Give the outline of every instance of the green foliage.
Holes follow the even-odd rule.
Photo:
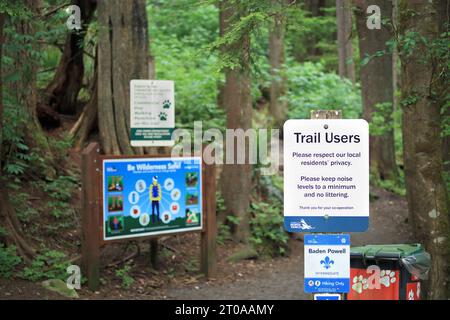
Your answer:
[[[250,222],[251,228],[251,234],[250,241],[258,251],[269,256],[276,255],[282,255],[286,252],[288,240],[288,236],[284,229],[284,219],[281,213],[282,203],[277,201],[271,203],[261,202],[252,202],[250,207],[253,217]]]
[[[50,209],[50,213],[56,218],[58,218],[72,214],[74,209],[68,204],[73,194],[75,189],[79,186],[79,181],[77,177],[71,176],[59,176],[58,178],[48,183],[43,184],[43,191],[47,193],[52,200],[48,202],[48,206]]]
[[[17,216],[20,221],[24,223],[28,223],[40,213],[38,211],[29,200],[30,194],[23,192],[18,192],[11,195],[11,201],[12,207],[16,209],[15,211]]]
[[[296,119],[308,119],[310,116],[310,111],[315,109],[328,110],[342,110],[345,118],[361,118],[362,110],[362,106],[360,90],[358,86],[354,88],[348,79],[342,79],[334,73],[328,73],[324,71],[324,65],[321,63],[312,63],[308,62],[301,64],[290,61],[287,70],[289,91],[287,95],[289,104],[289,117]]]
[[[30,16],[30,12],[29,11],[26,7],[21,1],[7,0],[2,0],[0,3],[0,13],[5,13],[9,16],[16,17],[24,18]]]
[[[195,5],[179,0],[173,2],[161,1],[153,2],[149,10],[149,23],[151,43],[151,53],[157,57],[156,64],[157,79],[170,79],[175,81],[176,85],[175,97],[176,101],[176,128],[193,128],[193,121],[202,121],[205,129],[212,127],[224,127],[224,113],[217,105],[217,86],[223,76],[216,71],[217,57],[204,55],[202,48],[212,41],[218,33],[218,23],[217,10],[213,5],[203,6]],[[189,18],[182,20],[178,19],[178,14]],[[177,14],[177,18],[171,19],[166,18]]]
[[[23,260],[17,255],[15,246],[4,246],[4,245],[0,243],[0,277],[8,278],[12,276],[16,266],[20,264]]]
[[[122,287],[125,289],[127,289],[134,283],[134,279],[129,275],[130,267],[129,265],[124,265],[124,267],[116,270],[115,275],[120,278]]]
[[[236,216],[228,215],[227,218],[227,220],[231,223],[235,225],[239,225],[241,220],[241,218]]]
[[[219,223],[218,226],[217,243],[222,244],[224,244],[227,240],[231,240],[232,238],[231,233],[231,229],[229,225],[223,223]]]
[[[370,135],[375,136],[380,136],[386,134],[394,129],[394,125],[392,115],[392,103],[387,102],[385,103],[379,103],[374,106],[374,112],[372,113],[372,117],[369,125]]]
[[[217,213],[222,212],[224,212],[226,208],[225,207],[224,199],[222,195],[219,191],[216,191],[216,209]]]
[[[31,157],[29,152],[29,148],[25,143],[23,129],[25,125],[27,117],[24,109],[17,106],[17,103],[10,93],[5,93],[4,100],[4,116],[2,137],[3,147],[3,159],[1,159],[4,163],[4,170],[5,174],[15,176],[22,176],[30,165]]]
[[[72,147],[73,143],[73,136],[68,133],[64,133],[59,137],[55,138],[53,137],[49,137],[49,144],[54,152],[55,157],[56,157],[55,161],[58,162],[62,162],[66,160],[68,154],[68,150]]]
[[[378,174],[370,174],[370,181],[372,185],[379,187],[396,194],[397,195],[401,196],[405,196],[406,195],[406,191],[403,171],[399,170],[399,174],[400,174],[398,181],[387,179],[384,180],[379,178]]]
[[[65,253],[55,250],[44,249],[42,254],[39,254],[32,262],[31,266],[25,267],[20,276],[27,280],[36,281],[48,279],[59,279],[65,281],[67,277],[66,270],[70,263],[67,258]]]
[[[317,16],[312,15],[309,11],[299,6],[293,6],[287,12],[287,31],[286,35],[287,43],[287,53],[297,61],[308,61],[317,62],[321,59],[324,63],[325,70],[336,70],[338,61],[336,56],[337,48],[335,40],[336,26],[336,12],[334,7],[322,8],[322,14]]]
[[[74,190],[80,183],[76,177],[70,176],[59,176],[58,178],[48,183],[43,186],[43,190],[52,198],[57,200],[66,201],[70,200],[71,197]]]

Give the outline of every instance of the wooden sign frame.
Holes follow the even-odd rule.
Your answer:
[[[104,241],[103,236],[103,215],[102,211],[103,201],[103,180],[103,160],[118,159],[163,158],[171,155],[150,155],[116,156],[100,155],[100,147],[98,143],[90,143],[82,152],[82,263],[83,273],[87,278],[89,289],[94,291],[98,289],[100,276],[100,248],[105,245],[113,243],[135,240],[157,239],[161,235],[147,235],[134,238],[115,239]],[[206,164],[202,159],[202,230],[196,230],[178,231],[173,234],[194,233],[200,233],[200,270],[209,279],[217,273],[217,256],[216,239],[217,235],[215,194],[216,190],[216,173],[215,166]],[[152,251],[156,249],[157,243],[152,241]]]

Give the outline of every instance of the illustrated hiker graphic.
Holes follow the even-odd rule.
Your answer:
[[[121,225],[120,220],[116,217],[114,217],[113,222],[113,230],[119,230],[121,229]]]
[[[159,185],[158,181],[158,177],[154,176],[152,180],[152,183],[150,187],[149,193],[152,209],[152,223],[155,223],[155,209],[156,211],[156,222],[160,221],[160,213],[159,204],[161,200],[162,195],[160,183]]]

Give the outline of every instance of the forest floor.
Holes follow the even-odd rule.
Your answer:
[[[96,292],[90,292],[84,285],[78,292],[81,299],[258,299],[311,299],[303,290],[303,243],[300,238],[291,238],[289,254],[283,258],[247,260],[234,263],[228,260],[229,256],[243,247],[231,241],[225,241],[218,246],[218,272],[216,278],[207,280],[198,273],[199,243],[199,234],[187,234],[164,238],[160,241],[161,245],[158,270],[154,270],[149,267],[149,243],[144,241],[139,243],[141,254],[126,263],[130,266],[129,275],[135,280],[128,288],[124,288],[122,279],[115,272],[124,266],[106,266],[118,260],[132,250],[133,246],[126,248],[121,244],[107,246],[102,249],[101,288]],[[370,227],[368,232],[351,234],[352,247],[367,244],[412,243],[414,239],[407,218],[407,208],[405,199],[380,188],[372,188]],[[0,279],[0,299],[63,299],[65,298],[43,288],[40,282],[33,282],[17,278]]]

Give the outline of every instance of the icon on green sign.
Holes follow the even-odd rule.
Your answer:
[[[163,108],[165,109],[169,109],[171,105],[171,102],[169,100],[165,100],[164,102],[163,100]]]
[[[167,113],[163,112],[160,112],[159,117],[161,121],[166,121],[168,116]]]

